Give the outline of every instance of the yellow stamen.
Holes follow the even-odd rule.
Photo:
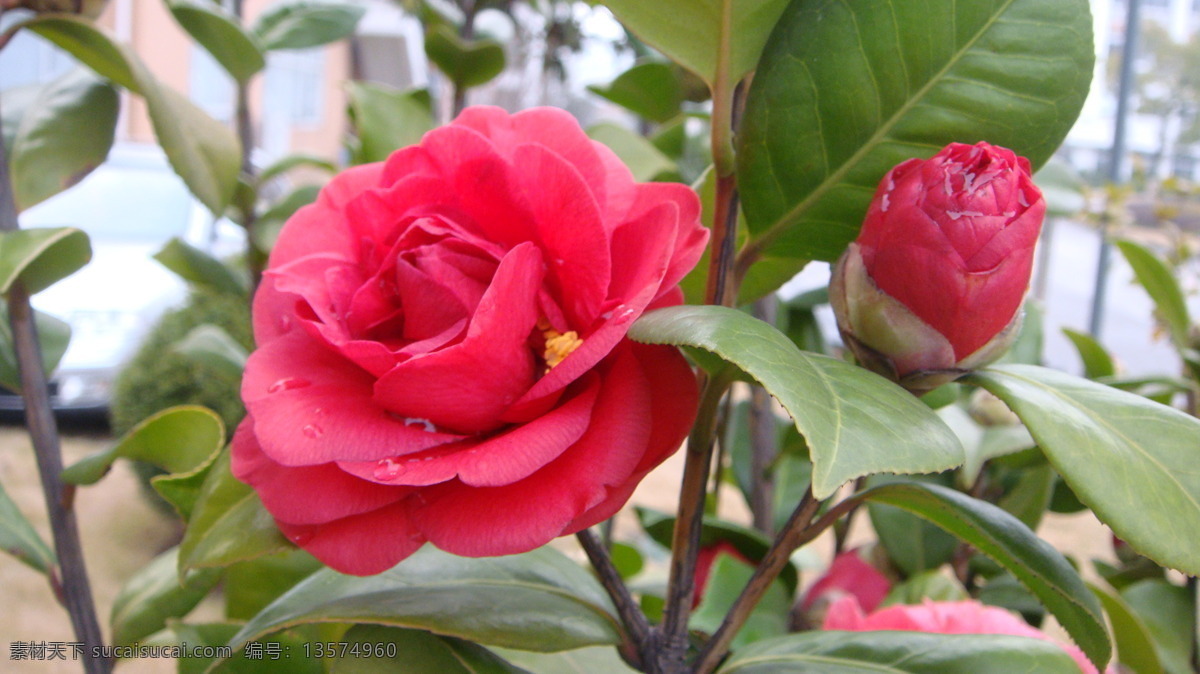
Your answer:
[[[568,331],[564,333],[560,333],[548,326],[542,328],[542,321],[539,321],[539,326],[545,338],[545,347],[543,355],[548,371],[559,364],[582,344],[583,340],[579,337],[576,331]]]

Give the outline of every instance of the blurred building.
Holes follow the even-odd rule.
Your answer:
[[[258,152],[264,162],[289,152],[303,152],[338,160],[346,127],[346,96],[344,82],[353,77],[384,82],[402,88],[422,84],[426,67],[419,23],[386,0],[364,2],[368,9],[355,38],[314,49],[269,52],[267,68],[251,81],[250,104]],[[215,119],[231,123],[235,110],[235,84],[216,61],[178,26],[162,2],[141,0],[111,0],[98,23],[119,41],[129,44],[161,81],[185,94]],[[74,58],[32,33],[24,30],[0,52],[0,89],[47,82],[76,66]],[[117,128],[117,141],[154,143],[154,135],[143,103],[128,93]],[[246,26],[275,0],[244,0]],[[0,20],[3,28],[23,18],[19,12],[8,12]]]
[[[1183,45],[1200,39],[1200,0],[1139,0],[1141,32],[1137,47],[1139,55],[1135,68],[1142,80],[1131,103],[1127,131],[1127,145],[1132,159],[1131,166],[1137,170],[1154,172],[1160,176],[1176,175],[1188,179],[1200,179],[1200,144],[1179,143],[1180,132],[1200,113],[1191,101],[1182,113],[1162,115],[1149,114],[1143,110],[1146,94],[1162,98],[1173,94],[1186,95],[1186,92],[1156,91],[1145,75],[1156,67],[1148,55],[1148,35]],[[1086,175],[1098,179],[1106,174],[1112,144],[1117,105],[1117,71],[1121,52],[1126,41],[1127,0],[1091,0],[1096,42],[1096,66],[1091,91],[1082,113],[1061,151],[1069,162]]]

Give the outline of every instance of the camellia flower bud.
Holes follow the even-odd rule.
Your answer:
[[[929,160],[911,159],[896,166],[881,180],[859,235],[834,267],[829,293],[843,339],[862,365],[893,379],[913,392],[924,392],[995,360],[1008,348],[1019,330],[1022,304],[1030,280],[1035,246],[1045,212],[1045,200],[1032,181],[1029,161],[1007,149],[980,142],[973,146],[953,142]]]

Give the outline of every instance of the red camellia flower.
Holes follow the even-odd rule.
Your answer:
[[[868,631],[889,631],[893,630],[945,634],[996,634],[1028,637],[1055,643],[1074,659],[1083,674],[1097,674],[1097,669],[1078,647],[1057,641],[1006,610],[984,605],[977,601],[937,602],[927,599],[920,605],[893,605],[866,615],[855,597],[847,595],[836,601],[830,606],[823,625],[823,630]],[[1115,673],[1116,667],[1110,667],[1108,671]]]
[[[894,167],[881,181],[857,239],[837,263],[831,282],[831,300],[845,341],[863,364],[917,389],[930,388],[947,377],[927,377],[925,372],[966,370],[981,366],[1000,356],[1014,338],[1020,324],[1020,308],[1029,284],[1035,246],[1045,212],[1044,198],[1032,181],[1029,161],[1006,149],[981,142],[973,146],[953,143],[928,160],[911,159]]]
[[[287,537],[338,571],[360,575],[380,573],[428,542],[460,556],[488,556],[522,552],[604,520],[624,504],[641,478],[680,446],[694,418],[698,394],[692,371],[677,349],[631,343],[625,332],[645,310],[683,301],[676,282],[697,262],[707,239],[694,192],[680,184],[637,184],[612,151],[588,139],[568,113],[547,107],[510,115],[498,108],[475,107],[381,163],[348,169],[323,189],[315,203],[298,211],[282,229],[254,303],[255,350],[247,364],[241,392],[249,414],[234,436],[232,472],[254,488]]]

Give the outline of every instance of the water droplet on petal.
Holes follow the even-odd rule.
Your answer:
[[[432,433],[436,432],[436,427],[431,420],[423,418],[405,418],[404,422],[406,426],[416,426],[427,432]]]
[[[324,430],[320,426],[313,424],[307,424],[302,429],[302,434],[311,439],[315,439],[319,438],[324,434]]]
[[[287,314],[284,314],[279,317],[279,328],[280,332],[285,333],[290,331],[292,324],[292,320],[291,316]]]
[[[313,538],[315,534],[315,531],[311,529],[306,529],[306,530],[289,536],[291,541],[298,546],[303,546]]]
[[[376,480],[386,481],[395,479],[404,472],[404,465],[389,458],[386,458],[379,461],[374,471],[374,476]]]
[[[300,378],[283,378],[270,385],[267,390],[268,393],[277,393],[281,391],[301,388],[309,386],[312,383],[308,380]]]

